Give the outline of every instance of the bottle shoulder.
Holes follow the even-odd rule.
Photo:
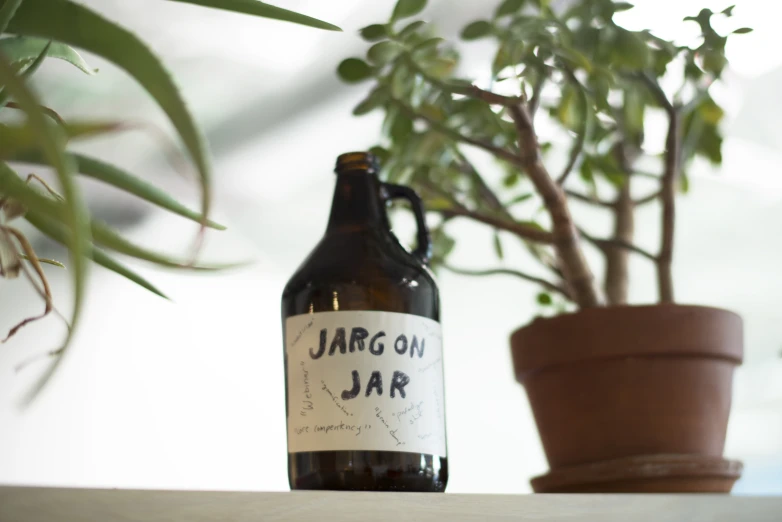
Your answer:
[[[439,295],[435,279],[428,267],[409,253],[392,237],[370,232],[328,235],[323,238],[289,280],[283,292],[283,316],[322,311],[347,310],[384,310],[415,314],[439,319]]]

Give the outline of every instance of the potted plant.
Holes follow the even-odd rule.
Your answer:
[[[92,178],[198,223],[197,250],[206,228],[223,229],[221,225],[209,220],[211,171],[201,134],[169,74],[157,56],[135,35],[89,8],[70,0],[2,0],[0,8],[0,113],[16,112],[24,116],[0,125],[0,276],[7,278],[25,276],[44,301],[43,314],[21,320],[2,339],[3,343],[24,326],[56,310],[42,263],[64,266],[55,261],[39,258],[14,220],[24,220],[44,234],[66,246],[70,253],[69,269],[73,284],[73,301],[66,340],[49,354],[57,358],[27,398],[34,397],[54,371],[66,350],[80,316],[88,266],[90,260],[136,283],[161,297],[166,296],[148,281],[112,256],[116,253],[171,268],[194,269],[212,269],[220,267],[197,265],[194,258],[178,259],[130,242],[109,226],[91,217],[80,194],[78,178],[82,176]],[[94,73],[73,47],[101,56],[124,70],[145,89],[167,115],[194,164],[201,193],[201,207],[199,213],[189,209],[164,192],[140,178],[113,165],[89,156],[68,152],[68,141],[124,129],[130,124],[114,121],[64,121],[53,108],[42,105],[28,81],[48,57],[69,62],[88,74]],[[290,22],[327,30],[341,30],[329,23],[254,0],[168,0]],[[13,166],[19,163],[51,167],[57,179],[56,189],[37,176],[21,177]]]
[[[710,93],[726,67],[725,46],[728,37],[712,28],[714,17],[731,17],[733,6],[717,14],[708,9],[684,20],[700,30],[697,46],[679,46],[648,31],[630,31],[615,22],[615,15],[633,5],[609,0],[577,0],[555,10],[546,1],[505,0],[484,19],[467,23],[461,34],[462,40],[491,39],[497,52],[486,62],[491,78],[479,84],[457,77],[458,53],[425,22],[409,19],[425,8],[425,0],[399,0],[389,21],[363,28],[360,35],[371,43],[365,58],[349,58],[339,64],[338,73],[345,82],[372,81],[372,90],[353,112],[358,115],[378,109],[384,112],[384,144],[371,149],[384,163],[383,173],[390,181],[411,184],[423,195],[431,213],[440,216],[432,229],[436,265],[445,266],[455,240],[447,233],[452,220],[468,219],[493,227],[497,254],[502,257],[502,241],[518,239],[542,268],[536,272],[507,268],[458,272],[476,274],[511,273],[542,287],[537,301],[556,315],[538,318],[511,334],[514,373],[527,391],[551,471],[531,481],[535,491],[729,491],[740,473],[741,463],[722,459],[734,367],[742,361],[742,321],[736,314],[715,308],[675,304],[672,275],[676,193],[687,191],[687,169],[697,155],[717,165],[721,160],[720,107]],[[639,306],[628,304],[628,257],[639,254],[657,267],[658,303]],[[654,202],[660,205],[660,245],[655,253],[634,244],[634,211]],[[614,234],[598,238],[572,219],[571,206],[591,205],[611,215]],[[491,155],[504,176],[501,185],[490,183],[473,153],[475,148]],[[599,285],[584,251],[592,247],[604,255],[604,278]],[[647,131],[653,117],[665,120],[665,138],[656,142]],[[544,120],[551,136],[537,133]]]

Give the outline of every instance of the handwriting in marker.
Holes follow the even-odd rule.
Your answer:
[[[394,439],[396,442],[396,444],[397,446],[406,444],[405,443],[405,442],[400,441],[396,435],[396,432],[399,430],[390,430],[389,433]]]
[[[310,328],[311,328],[314,323],[314,319],[312,317],[307,324],[298,332],[291,345],[291,347],[295,347],[296,345],[301,339],[304,333]]]
[[[379,407],[375,407],[376,417],[387,427],[385,428],[390,428],[388,424],[382,415],[382,411]]]
[[[347,416],[353,416],[353,414],[347,411],[340,401],[328,387],[325,382],[321,379],[322,386],[322,390],[326,392],[331,398],[334,404]]]

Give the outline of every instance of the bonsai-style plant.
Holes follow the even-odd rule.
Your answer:
[[[724,112],[710,93],[726,67],[725,48],[729,35],[717,32],[711,22],[717,17],[732,17],[733,6],[716,14],[707,8],[684,20],[701,33],[697,46],[678,45],[647,31],[630,31],[614,21],[617,14],[634,6],[611,0],[576,0],[557,10],[544,0],[506,0],[480,20],[468,23],[460,34],[463,40],[491,39],[497,49],[486,61],[487,76],[479,82],[459,77],[459,56],[454,46],[440,38],[431,24],[411,19],[425,8],[425,0],[398,0],[389,21],[362,28],[361,36],[371,44],[364,58],[349,58],[339,63],[338,74],[347,83],[372,82],[368,96],[353,109],[356,116],[375,110],[384,111],[383,143],[371,149],[383,163],[383,175],[392,181],[411,184],[421,193],[431,213],[440,216],[433,226],[434,265],[448,267],[448,257],[457,239],[449,234],[449,223],[462,217],[493,228],[496,254],[503,258],[503,243],[511,238],[520,241],[542,268],[536,272],[523,268],[451,269],[468,274],[511,274],[540,285],[539,304],[572,313],[537,320],[515,332],[511,340],[516,375],[527,389],[552,472],[532,482],[540,491],[644,490],[638,484],[647,480],[660,490],[729,490],[738,473],[738,464],[721,458],[730,399],[731,367],[741,360],[741,319],[722,310],[674,305],[673,261],[676,194],[688,191],[687,170],[698,156],[719,165],[722,140],[719,125]],[[656,265],[659,306],[628,307],[628,256],[640,255]],[[656,202],[660,205],[660,241],[657,251],[647,251],[634,244],[634,210]],[[591,205],[612,215],[614,233],[603,238],[574,221],[571,209],[575,205]],[[694,466],[717,482],[686,486],[671,480]],[[657,483],[639,471],[646,464],[660,464],[660,454],[674,454]],[[605,257],[602,285],[583,252],[594,247]],[[649,121],[664,118],[666,130],[664,140],[650,140]],[[636,357],[661,364],[644,369],[629,368],[623,362]],[[476,149],[496,159],[493,167],[474,161]],[[703,366],[695,368],[683,358],[699,355]],[[734,34],[748,33],[749,28],[736,28]],[[693,461],[695,454],[711,458]]]
[[[7,278],[26,277],[45,302],[43,314],[20,321],[2,338],[3,343],[24,326],[56,310],[42,263],[61,265],[56,261],[39,258],[13,220],[24,220],[47,236],[65,245],[71,254],[68,268],[73,282],[73,304],[68,320],[68,334],[62,344],[50,354],[58,357],[33,391],[31,398],[48,379],[68,346],[81,312],[88,265],[90,260],[136,283],[155,294],[165,297],[154,285],[113,257],[113,252],[166,267],[191,269],[218,268],[197,265],[194,259],[177,259],[130,242],[115,230],[91,216],[80,194],[78,178],[83,176],[95,179],[198,223],[198,245],[206,228],[224,229],[209,219],[211,170],[201,134],[168,72],[153,52],[132,33],[88,8],[70,0],[3,0],[0,4],[0,115],[6,116],[0,127],[0,276]],[[53,108],[43,106],[29,81],[48,57],[65,60],[88,74],[94,73],[73,47],[102,57],[123,69],[146,90],[168,116],[194,165],[201,194],[201,209],[197,212],[189,209],[164,192],[131,173],[96,158],[68,152],[70,140],[121,130],[127,125],[114,121],[64,121]],[[254,0],[168,0],[291,22],[328,30],[340,30],[335,26],[303,15]],[[55,189],[35,175],[22,176],[16,163],[25,163],[51,167],[58,182]]]

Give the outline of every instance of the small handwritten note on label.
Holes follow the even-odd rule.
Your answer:
[[[288,408],[288,452],[353,450],[372,451],[397,451],[446,456],[445,420],[442,406],[443,380],[441,328],[436,321],[414,315],[371,311],[344,311],[301,315],[287,318],[285,328],[286,348],[288,365],[287,386]]]

